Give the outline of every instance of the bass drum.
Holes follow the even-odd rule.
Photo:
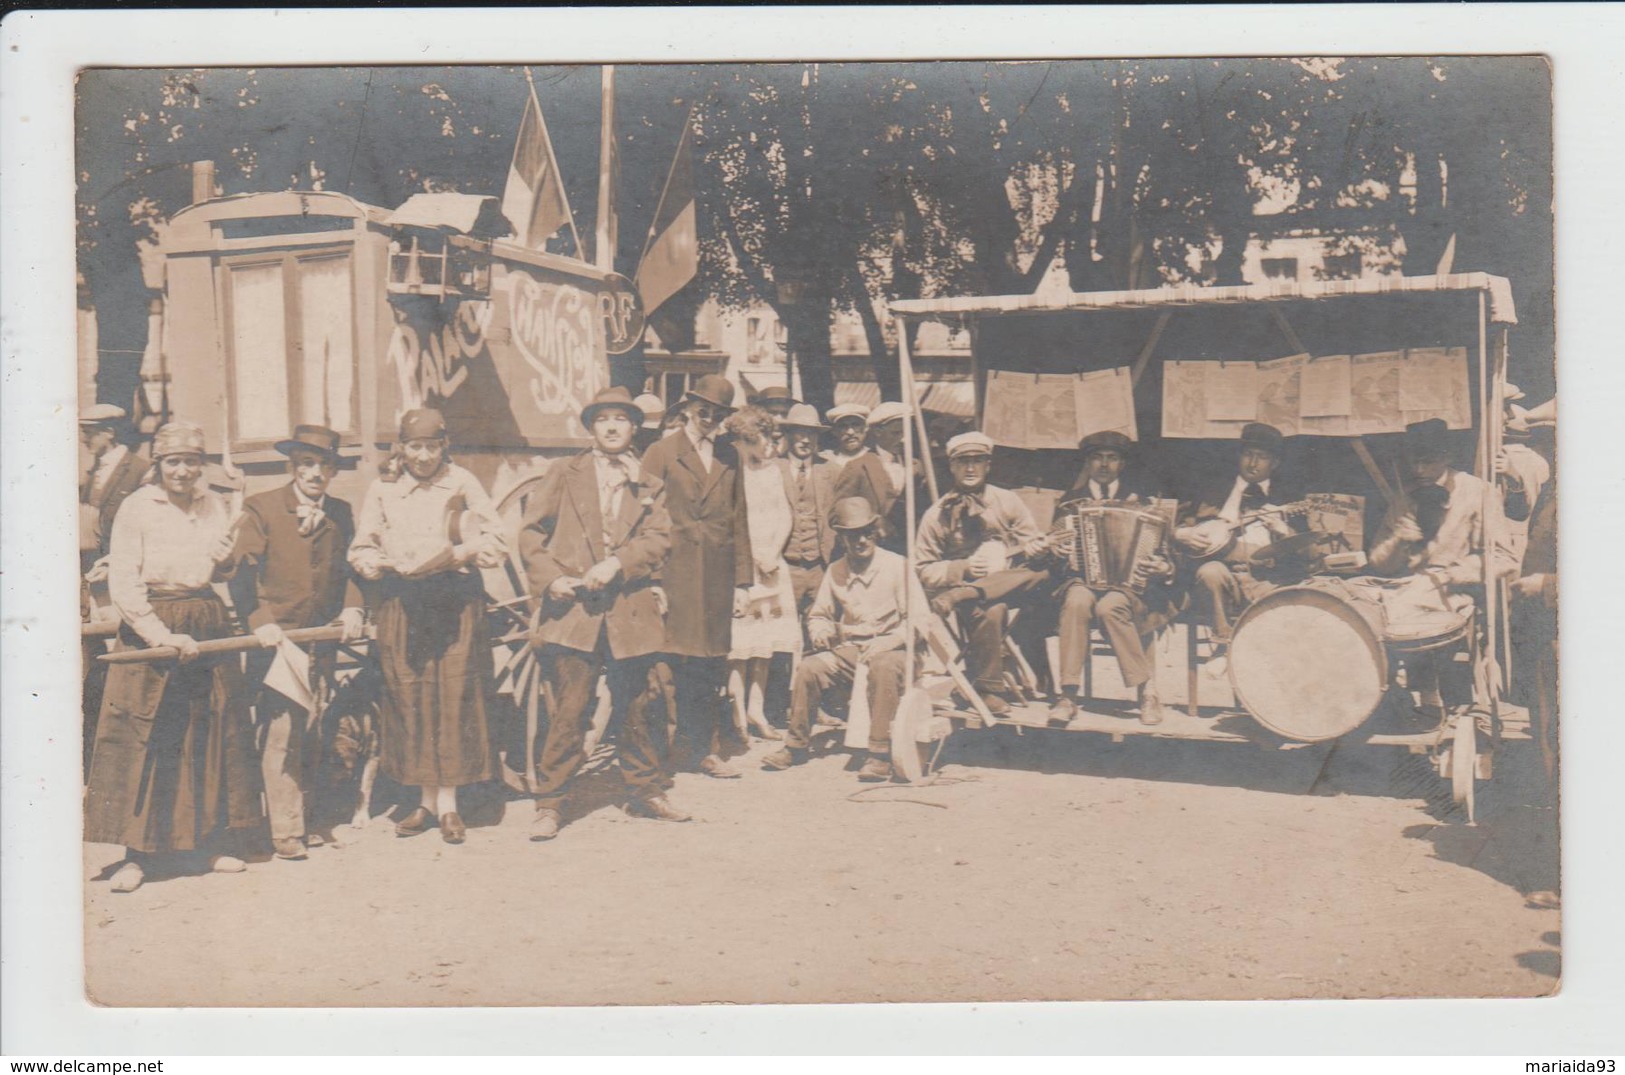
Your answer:
[[[1388,662],[1380,631],[1356,604],[1334,592],[1336,585],[1313,582],[1274,591],[1251,605],[1237,621],[1230,648],[1229,672],[1236,695],[1249,714],[1270,731],[1295,741],[1316,742],[1331,740],[1355,730],[1376,712],[1384,698],[1388,682]]]

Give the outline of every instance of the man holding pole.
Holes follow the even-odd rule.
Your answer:
[[[305,859],[307,845],[321,838],[307,834],[308,795],[321,752],[320,708],[309,694],[296,700],[265,683],[276,662],[284,662],[301,687],[311,684],[311,663],[293,652],[283,632],[341,622],[346,642],[360,637],[365,619],[360,594],[345,557],[355,532],[350,504],[325,493],[340,464],[339,433],[318,425],[301,425],[275,448],[287,457],[290,480],[285,486],[247,497],[233,547],[239,569],[229,584],[237,611],[266,651],[250,657],[251,682],[262,684],[255,707],[261,747],[261,767],[275,856],[284,859]]]

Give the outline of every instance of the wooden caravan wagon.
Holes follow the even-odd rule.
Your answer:
[[[907,326],[922,319],[965,323],[972,330],[977,426],[995,442],[993,482],[1010,473],[1039,476],[1038,485],[1018,489],[1046,529],[1058,497],[1078,473],[1077,439],[1102,429],[1118,429],[1147,448],[1164,480],[1184,476],[1191,487],[1174,483],[1169,495],[1186,496],[1213,467],[1234,465],[1223,445],[1248,421],[1267,422],[1286,433],[1287,462],[1308,489],[1337,490],[1312,525],[1343,551],[1341,576],[1360,575],[1362,536],[1399,488],[1397,436],[1407,423],[1440,416],[1457,439],[1456,464],[1491,483],[1501,434],[1509,330],[1516,321],[1506,280],[1480,274],[1226,287],[1177,286],[1136,291],[893,301],[906,394],[912,388]],[[1256,743],[1280,749],[1327,741],[1393,746],[1429,755],[1471,816],[1475,780],[1490,778],[1495,749],[1508,740],[1527,738],[1527,713],[1507,703],[1506,582],[1486,568],[1482,587],[1466,616],[1418,631],[1386,630],[1351,611],[1337,577],[1306,578],[1254,604],[1238,621],[1228,661],[1216,662],[1208,627],[1189,611],[1159,632],[1153,644],[1159,692],[1170,709],[1163,724],[1142,725],[1122,703],[1132,702],[1101,639],[1082,670],[1084,710],[1067,728],[1088,733]],[[1474,704],[1451,709],[1435,729],[1393,728],[1383,717],[1403,696],[1395,683],[1416,653],[1448,653],[1456,669],[1475,680]],[[939,720],[924,722],[919,737],[943,734],[942,721],[1044,728],[1047,706],[1019,706],[997,719],[962,681],[926,680]],[[908,451],[926,442],[914,428]],[[915,622],[935,620],[917,608]]]
[[[486,485],[510,525],[510,564],[484,574],[497,645],[494,661],[500,690],[535,715],[541,681],[525,643],[526,601],[515,541],[524,495],[537,486],[550,460],[579,451],[591,442],[577,418],[583,406],[611,382],[610,355],[626,352],[642,332],[642,315],[631,283],[616,273],[499,239],[511,230],[494,197],[420,193],[392,211],[331,192],[287,191],[206,199],[173,215],[143,258],[144,282],[162,298],[157,368],[143,370],[149,404],[162,421],[182,419],[201,425],[229,485],[251,494],[286,481],[285,459],[273,447],[298,422],[316,422],[338,430],[349,466],[336,476],[330,492],[359,507],[365,489],[391,455],[400,414],[413,407],[434,406],[445,413],[454,459]],[[302,633],[312,645],[336,640],[338,631],[321,628]],[[84,625],[87,638],[110,637],[113,626],[104,621]],[[365,653],[350,649],[350,667],[366,663]],[[253,640],[229,640],[245,649]]]

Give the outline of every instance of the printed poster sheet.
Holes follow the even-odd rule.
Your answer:
[[[1306,353],[1258,363],[1256,419],[1278,429],[1286,436],[1296,436],[1300,431],[1300,401],[1302,372],[1310,359]]]
[[[1040,375],[1002,371],[989,372],[982,430],[999,446],[1024,449],[1072,450],[1083,436],[1103,430],[1115,430],[1137,440],[1131,377],[1127,366],[1077,375]]]
[[[1305,419],[1316,417],[1346,417],[1352,412],[1350,355],[1331,355],[1311,358],[1304,366],[1301,381],[1300,417]]]
[[[1256,421],[1259,402],[1259,381],[1257,364],[1252,362],[1220,362],[1207,364],[1204,390],[1205,418],[1216,421]]]
[[[1400,367],[1403,362],[1402,352],[1394,351],[1352,356],[1351,362],[1351,408],[1348,432],[1353,435],[1362,435],[1403,432],[1405,424],[1400,404]]]
[[[1432,418],[1443,418],[1450,429],[1468,429],[1471,425],[1471,403],[1466,348],[1413,348],[1406,352],[1405,362],[1400,366],[1399,403],[1404,423],[1409,424]]]
[[[1077,441],[1096,432],[1113,431],[1122,433],[1131,440],[1137,441],[1137,422],[1134,405],[1132,377],[1127,366],[1085,373],[1074,379],[1072,389],[1077,420],[1077,436],[1069,447],[1076,446]]]
[[[1209,376],[1220,364],[1216,362],[1191,362],[1169,361],[1163,364],[1163,379],[1162,436],[1170,438],[1222,439],[1239,439],[1243,427],[1252,419],[1218,420],[1209,417],[1207,398]],[[1254,414],[1258,404],[1254,396]]]

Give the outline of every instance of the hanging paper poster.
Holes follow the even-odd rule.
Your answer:
[[[1077,424],[1077,439],[1102,431],[1118,431],[1133,440],[1137,440],[1137,423],[1134,404],[1132,376],[1127,366],[1084,373],[1075,379],[1072,387]]]
[[[1035,449],[1056,449],[1069,450],[1075,448],[1080,437],[1078,431],[1078,416],[1075,387],[1079,379],[1073,375],[1040,375],[1031,389],[1025,447]]]
[[[1309,359],[1307,353],[1258,363],[1257,421],[1273,426],[1286,436],[1296,436],[1300,431],[1299,414],[1302,372]]]
[[[1251,421],[1256,419],[1259,394],[1257,365],[1252,362],[1220,362],[1207,364],[1204,390],[1205,418],[1218,421]]]
[[[1349,355],[1315,356],[1305,364],[1302,373],[1300,392],[1300,416],[1304,419],[1315,417],[1347,417],[1351,412],[1351,368]]]
[[[998,445],[1015,448],[1029,448],[1027,435],[1029,424],[1029,414],[1035,381],[1032,374],[1020,374],[1003,371],[991,371],[987,379],[987,396],[984,409],[983,432]]]
[[[1352,356],[1351,362],[1351,409],[1348,433],[1359,435],[1402,432],[1405,424],[1399,398],[1400,367],[1403,353],[1395,351]]]
[[[1471,427],[1471,408],[1466,348],[1413,348],[1405,352],[1405,359],[1400,368],[1399,387],[1399,402],[1405,424],[1441,417],[1451,429],[1466,429]]]
[[[1206,410],[1203,396],[1205,363],[1170,361],[1163,364],[1162,435],[1171,438],[1200,438],[1206,435]]]

